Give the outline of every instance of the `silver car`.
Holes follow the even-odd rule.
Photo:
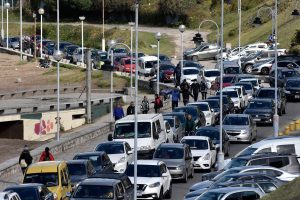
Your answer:
[[[184,131],[182,126],[181,125],[179,118],[176,116],[164,116],[164,120],[168,121],[173,131],[174,135],[174,140],[175,142],[179,142],[183,136]]]
[[[82,48],[80,47],[76,49],[75,50],[73,53],[72,60],[74,64],[77,64],[77,62],[82,62],[83,60],[82,59]],[[86,48],[83,49],[84,51],[85,54],[85,50]]]
[[[18,37],[8,37],[8,48],[11,48],[15,50],[15,49],[19,49],[20,42],[20,38]],[[1,43],[2,48],[3,47],[6,47],[7,45],[7,38],[4,38]]]
[[[219,49],[217,45],[213,44],[205,44],[207,45],[202,45],[194,49],[184,52],[184,55],[185,59],[190,60],[192,60],[196,62],[200,60],[209,59],[215,59],[216,55],[219,53]]]
[[[194,170],[192,160],[192,154],[189,146],[185,144],[176,143],[176,144],[167,143],[163,143],[158,147],[154,153],[153,158],[153,160],[159,160],[164,162],[169,170],[172,177],[172,179],[177,179],[181,180],[186,183],[188,179],[188,178],[192,178],[194,174]]]
[[[252,143],[253,140],[256,140],[257,134],[257,129],[256,124],[250,115],[246,114],[227,114],[223,121],[223,127],[228,135],[230,140],[230,141],[243,142],[247,142]]]

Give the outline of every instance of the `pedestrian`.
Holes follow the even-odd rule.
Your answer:
[[[178,103],[180,100],[180,91],[177,87],[176,85],[175,88],[171,91],[172,99],[172,110],[174,110],[174,108],[178,107]]]
[[[205,100],[207,97],[207,91],[208,89],[206,83],[204,79],[202,79],[200,85],[200,91],[202,96],[202,100]]]
[[[195,126],[196,128],[195,124],[194,120],[193,120],[191,115],[189,113],[187,116],[185,127],[186,135],[191,135],[195,130]]]
[[[191,80],[194,82],[191,84],[192,95],[193,93],[194,98],[194,102],[197,102],[198,101],[198,97],[200,89],[200,85],[197,81],[197,79],[193,79],[195,80]]]
[[[33,164],[32,163],[33,158],[32,157],[29,150],[27,145],[25,145],[23,150],[20,155],[19,160],[19,164],[21,167],[22,173],[24,174],[29,165]]]
[[[146,95],[145,97],[144,95],[144,97],[141,104],[141,111],[143,114],[147,114],[149,110],[149,102]]]
[[[151,103],[155,103],[154,104],[155,113],[159,113],[161,108],[163,107],[163,103],[162,100],[161,100],[159,95],[157,94],[155,94],[155,100]]]
[[[131,101],[130,104],[127,109],[127,115],[133,115],[135,112],[135,106],[133,101]]]
[[[50,150],[48,146],[47,148],[46,146],[45,151],[43,151],[41,155],[39,160],[40,162],[47,161],[54,161],[54,157],[50,152]]]
[[[184,79],[180,86],[181,88],[183,102],[184,106],[188,104],[189,102],[189,96],[190,96],[194,97],[193,96],[190,91],[190,87],[186,80],[187,79]]]
[[[117,103],[116,107],[114,108],[113,115],[115,119],[115,121],[116,121],[124,117],[125,115],[124,116],[124,111],[120,103]]]
[[[180,85],[181,73],[181,68],[179,64],[178,64],[175,69],[174,71],[175,79],[175,86],[179,86]]]

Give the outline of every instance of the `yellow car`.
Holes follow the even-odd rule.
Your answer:
[[[67,193],[70,193],[72,189],[71,187],[71,183],[69,174],[66,162],[64,161],[44,161],[46,162],[41,162],[35,163],[29,166],[26,171],[25,174],[24,178],[23,183],[40,183],[45,185],[54,195],[55,200],[63,200],[67,198]]]

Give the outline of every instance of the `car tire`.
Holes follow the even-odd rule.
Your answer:
[[[285,106],[282,112],[284,114],[286,114],[286,108]]]
[[[171,199],[172,197],[172,184],[171,182],[170,187],[165,196],[167,199]]]
[[[192,167],[191,172],[188,178],[193,178],[194,176],[194,167],[193,169]]]
[[[193,56],[192,59],[194,62],[198,62],[198,57],[197,56]]]
[[[225,152],[225,156],[229,157],[227,156],[229,156],[230,144],[229,142],[226,153]]]
[[[159,196],[157,199],[159,200],[163,200],[164,196],[163,198],[163,188],[161,188]]]
[[[261,74],[264,75],[269,75],[269,69],[265,67],[261,69]]]
[[[182,180],[183,183],[187,183],[188,179],[188,171],[186,170],[184,178]]]
[[[278,115],[281,116],[282,116],[282,109],[281,107],[278,111]]]
[[[252,66],[253,65],[249,64],[245,66],[245,70],[244,70],[247,74],[251,74],[252,72]]]

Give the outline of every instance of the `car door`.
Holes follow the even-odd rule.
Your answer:
[[[190,172],[191,173],[193,169],[193,162],[192,158],[193,159],[190,147],[188,146],[186,146],[185,149],[185,163],[186,167]]]
[[[129,164],[133,161],[134,157],[133,159],[133,154],[132,149],[128,143],[126,141],[125,146],[127,161],[127,163]]]
[[[171,177],[169,172],[165,164],[163,163],[161,163],[160,166],[160,170],[162,177],[162,183],[164,191],[163,192],[164,194],[168,191],[170,187],[171,179],[170,179]]]

